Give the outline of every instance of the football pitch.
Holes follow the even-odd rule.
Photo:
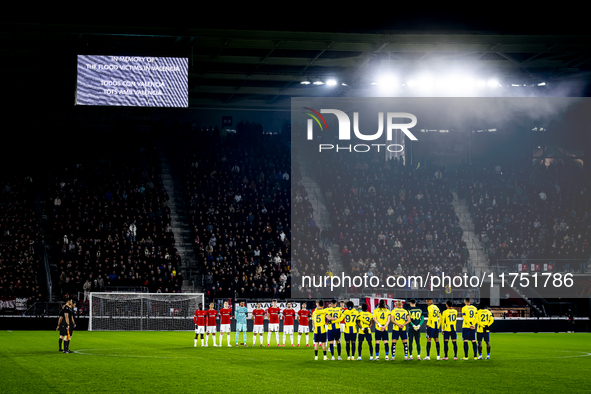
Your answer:
[[[404,391],[453,393],[458,392],[589,392],[591,388],[591,334],[542,333],[530,334],[491,333],[491,360],[474,360],[470,345],[469,361],[453,360],[453,348],[450,343],[451,361],[436,361],[436,346],[432,345],[430,361],[420,361],[414,360],[405,362],[402,343],[398,341],[396,361],[385,361],[382,347],[379,361],[370,361],[367,346],[364,342],[363,361],[347,361],[344,342],[342,348],[343,361],[323,361],[319,350],[319,361],[315,361],[313,347],[291,347],[288,340],[286,347],[276,347],[274,334],[271,347],[252,346],[251,332],[248,338],[248,347],[236,347],[233,332],[230,349],[225,338],[222,347],[213,347],[210,339],[209,347],[193,346],[194,332],[74,332],[70,347],[74,354],[58,353],[58,333],[43,331],[0,331],[0,366],[1,370],[0,393],[111,393],[115,392],[206,393],[345,393]],[[458,356],[463,358],[463,343],[458,342]],[[426,356],[426,342],[423,333],[422,356]]]

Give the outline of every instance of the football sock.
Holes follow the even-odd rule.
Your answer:
[[[268,332],[267,343],[268,344],[270,344],[271,336],[271,332]],[[279,341],[276,342],[279,343]]]
[[[285,345],[286,341],[287,334],[284,333],[283,338],[283,345]]]
[[[490,356],[490,347],[491,349],[490,343],[487,343],[487,355]]]
[[[370,352],[370,356],[373,356],[373,345],[371,341],[368,341],[369,350]],[[377,357],[377,352],[376,355]]]
[[[420,340],[418,340],[416,345],[417,355],[421,356],[420,355],[421,351]],[[412,355],[412,352],[411,353]]]
[[[356,346],[355,348],[355,342],[353,341],[351,344],[352,357],[356,356],[355,355]]]
[[[377,357],[379,357],[379,352],[380,346],[378,342],[376,342],[375,349],[376,358]]]
[[[309,342],[309,336],[306,332],[306,343],[308,346]]]
[[[255,334],[253,334],[253,346],[256,345],[257,337],[257,335]]]
[[[318,349],[315,349],[315,356],[318,356]]]
[[[478,352],[479,356],[482,356],[482,345],[480,342],[478,345]]]
[[[201,343],[202,347],[204,344],[204,340],[205,339],[201,338]]]
[[[412,355],[413,349],[413,342],[415,341],[411,340],[409,344],[409,350],[411,355]]]
[[[277,330],[275,333],[276,343],[279,344],[279,333]]]
[[[436,347],[437,355],[439,358],[440,354],[440,343],[438,342],[435,343]]]
[[[341,344],[339,341],[337,344],[337,353],[340,358],[341,355]]]
[[[59,340],[59,349],[61,352],[62,348],[62,344],[63,340],[61,337]]]
[[[444,354],[447,359],[448,356],[448,341],[445,341],[444,344]]]
[[[395,357],[396,349],[396,345],[394,342],[392,345],[392,357]]]
[[[427,357],[429,357],[430,356],[431,344],[430,342],[427,342]]]
[[[409,356],[408,355],[408,346],[405,342],[404,345],[404,349],[405,357]],[[394,355],[394,351],[392,354]]]
[[[227,344],[230,345],[231,339],[231,335],[229,334],[227,334]],[[221,344],[221,339],[220,342]]]
[[[474,357],[477,357],[477,346],[476,342],[472,342],[473,348]]]
[[[465,356],[467,359],[468,355],[468,343],[466,342],[464,342],[464,350]]]
[[[454,357],[457,357],[458,349],[457,343],[454,340],[453,344],[454,352]]]
[[[347,342],[346,345],[346,349],[347,357],[350,357],[350,342]]]
[[[293,346],[294,342],[294,338],[293,334],[290,334],[290,342]]]
[[[326,357],[327,353],[327,351],[323,349],[324,356]]]
[[[358,351],[358,355],[361,356],[362,350],[362,342],[359,343]]]
[[[69,349],[69,343],[70,341],[65,340],[64,343],[64,351],[68,351]]]
[[[330,352],[333,357],[334,355],[334,346],[331,342],[330,347]]]

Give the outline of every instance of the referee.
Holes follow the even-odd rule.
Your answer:
[[[74,353],[69,350],[69,342],[68,334],[71,329],[73,330],[74,326],[73,313],[73,309],[71,308],[72,302],[69,298],[68,300],[60,312],[60,317],[59,317],[57,330],[59,330],[60,334],[59,347],[59,351],[66,353]],[[62,340],[64,345],[63,350],[62,349]]]

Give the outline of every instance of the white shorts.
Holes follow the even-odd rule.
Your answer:
[[[298,333],[309,333],[309,326],[307,325],[300,325],[298,329]]]
[[[228,333],[232,330],[230,329],[231,325],[229,324],[224,324],[220,326],[220,332],[223,333]]]
[[[264,332],[264,325],[254,325],[253,329],[253,333],[256,334],[263,334]]]
[[[208,334],[211,333],[215,334],[216,332],[216,326],[207,326],[207,331],[206,331]]]
[[[198,334],[204,334],[205,332],[205,326],[196,326],[195,333]]]
[[[287,335],[288,334],[292,334],[294,333],[294,329],[293,325],[289,325],[291,326],[284,326],[283,329],[283,333]]]
[[[268,327],[268,331],[271,332],[278,332],[279,330],[279,324],[277,323],[273,324],[269,324]]]

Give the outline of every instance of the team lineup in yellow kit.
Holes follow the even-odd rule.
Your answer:
[[[372,313],[368,311],[368,304],[361,304],[361,312],[355,308],[353,302],[347,302],[345,307],[337,307],[337,300],[332,300],[326,309],[323,301],[317,301],[317,307],[312,314],[314,340],[315,360],[318,360],[318,349],[322,348],[325,360],[335,360],[335,344],[338,355],[336,359],[341,360],[341,326],[346,344],[347,360],[362,360],[363,341],[367,342],[371,361],[378,361],[381,345],[385,354],[384,360],[395,361],[397,341],[401,340],[404,347],[404,360],[413,360],[413,339],[417,346],[417,360],[421,360],[420,337],[420,328],[424,320],[421,309],[416,306],[417,302],[413,298],[410,302],[410,310],[403,308],[403,301],[395,300],[395,306],[390,312],[385,300],[381,300]],[[437,360],[448,360],[449,340],[453,343],[454,360],[458,359],[457,335],[456,328],[458,313],[450,300],[445,303],[446,309],[442,312],[432,299],[427,299],[427,315],[426,332],[427,344],[426,355],[423,360],[430,360],[431,340],[435,340]],[[486,360],[490,359],[490,326],[495,322],[492,313],[484,305],[479,309],[470,304],[470,298],[465,298],[461,314],[462,322],[462,339],[464,343],[464,356],[461,360],[468,360],[469,341],[473,344],[474,360],[482,360],[482,340],[486,343]],[[444,345],[444,358],[440,357],[439,332],[443,333]],[[392,335],[391,342],[388,334],[391,323]],[[374,326],[375,346],[371,333]],[[326,353],[330,349],[330,358]]]

